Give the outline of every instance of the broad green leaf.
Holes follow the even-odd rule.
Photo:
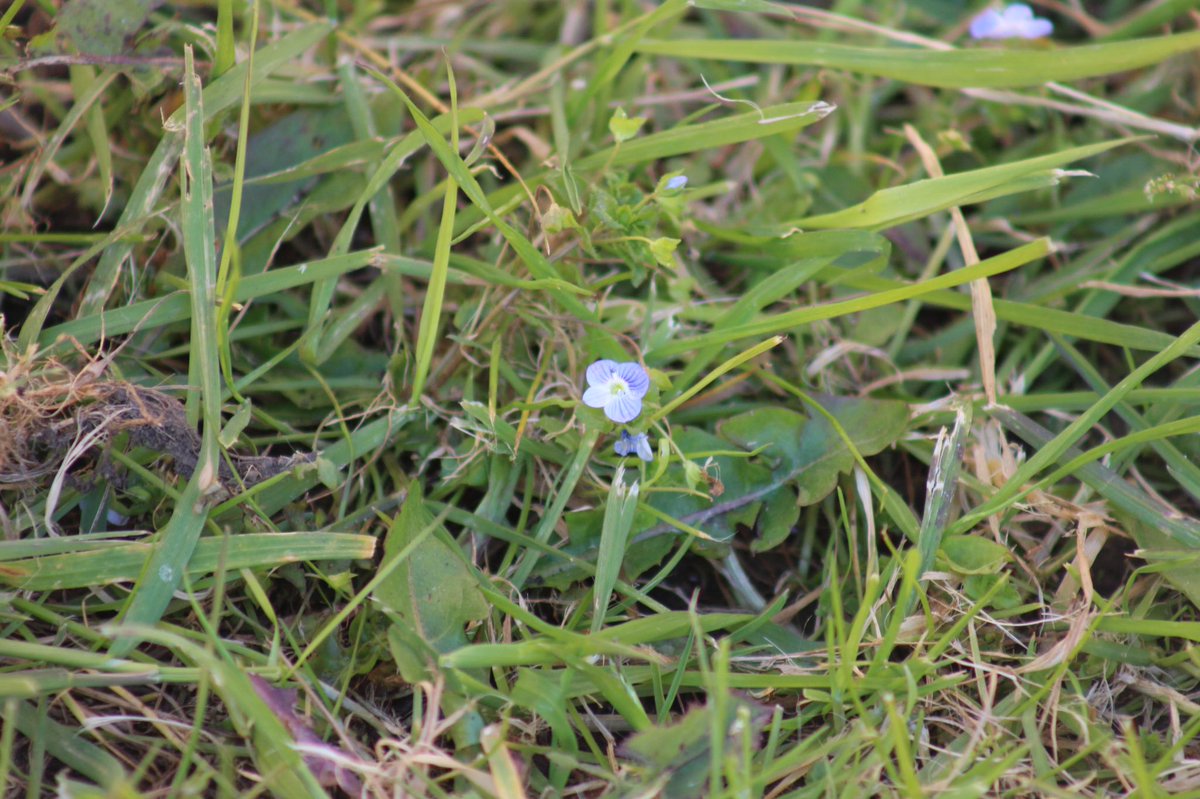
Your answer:
[[[1104,44],[1017,51],[998,48],[959,50],[937,50],[902,48],[875,48],[782,39],[761,40],[729,39],[643,40],[636,45],[637,52],[678,58],[827,67],[921,85],[949,88],[1008,88],[1039,85],[1052,81],[1068,81],[1122,72],[1157,63],[1180,54],[1200,49],[1200,31]]]
[[[672,256],[680,242],[679,238],[659,237],[651,241],[649,246],[652,254],[658,264],[669,269],[675,265]]]
[[[730,541],[736,533],[738,524],[753,525],[765,499],[787,481],[773,479],[772,470],[765,464],[742,458],[723,456],[712,457],[709,472],[717,482],[711,490],[712,500],[675,492],[648,494],[646,501],[651,507],[677,520],[700,529],[719,544]],[[685,453],[731,450],[729,442],[706,431],[694,428],[676,428],[673,437],[674,443]],[[683,467],[671,466],[665,478],[676,485],[682,485],[686,478]],[[702,540],[693,546],[708,554],[719,555],[724,553],[724,548]],[[675,529],[665,522],[646,526],[654,533]]]
[[[243,242],[286,209],[304,201],[307,190],[315,183],[314,177],[298,177],[290,181],[255,182],[256,177],[286,172],[298,168],[330,150],[349,144],[353,138],[353,131],[342,109],[333,107],[300,110],[281,118],[262,130],[251,135],[246,147],[246,183],[243,189],[241,212],[238,220],[237,241]],[[232,184],[217,186],[214,195],[216,228],[222,232],[226,228],[232,193]]]
[[[813,418],[782,408],[768,408],[744,413],[720,425],[721,435],[749,451],[767,445],[764,457],[781,460],[777,468],[794,477],[800,505],[813,504],[828,495],[836,485],[838,474],[849,470],[853,464],[853,457],[843,440],[824,417]],[[818,400],[842,425],[861,454],[867,456],[875,454],[893,443],[904,432],[908,418],[907,406],[901,402],[824,396]]]
[[[971,600],[977,602],[984,598],[993,588],[1001,578],[1000,574],[993,573],[975,574],[967,576],[963,583],[964,594]],[[1020,594],[1011,582],[1006,582],[999,591],[993,594],[987,604],[990,607],[1000,610],[1012,609],[1020,605],[1022,601]]]
[[[75,50],[90,55],[128,55],[130,51],[129,40],[144,24],[156,3],[149,0],[73,0],[64,5],[56,18],[55,32],[67,38]]]
[[[240,404],[235,412],[223,426],[218,438],[221,446],[227,449],[235,444],[250,420],[253,408],[251,402],[247,400]]]
[[[1178,543],[1161,530],[1132,518],[1123,518],[1125,529],[1129,530],[1140,548],[1136,554],[1149,564],[1144,570],[1163,575],[1164,579],[1189,599],[1196,607],[1200,608],[1200,560],[1200,549],[1178,549]]]
[[[996,573],[1011,558],[1011,554],[1007,548],[989,539],[976,535],[956,535],[946,537],[941,543],[941,552],[948,563],[951,570],[964,575]]]
[[[759,535],[751,544],[751,551],[756,553],[770,550],[784,542],[791,533],[799,518],[801,509],[795,490],[789,486],[784,486],[770,496],[763,507],[759,523]]]
[[[435,528],[433,535],[428,535],[374,592],[374,598],[395,617],[397,624],[411,630],[435,652],[442,653],[467,645],[464,626],[485,617],[488,607],[461,553],[454,551]],[[409,495],[385,539],[383,564],[387,563],[436,522],[424,503],[418,482],[409,485]]]
[[[720,478],[710,501],[682,493],[654,493],[647,504],[674,519],[698,528],[720,543],[733,537],[739,525],[754,526],[757,519],[760,536],[781,537],[781,527],[791,530],[791,507],[800,507],[817,503],[835,488],[839,474],[849,470],[855,461],[844,441],[823,415],[810,417],[784,408],[764,408],[737,415],[719,426],[720,438],[693,428],[677,428],[675,442],[685,453],[730,450],[730,443],[748,451],[761,450],[761,454],[751,459],[721,455],[712,458],[712,471]],[[861,455],[873,455],[890,445],[903,433],[909,419],[906,405],[900,402],[823,396],[818,401],[838,420]],[[642,531],[639,538],[652,540],[651,535],[675,529],[664,521]],[[685,469],[675,465],[668,473],[668,480],[681,487],[686,481]],[[758,552],[768,548],[765,539],[754,547]],[[713,550],[713,545],[702,541],[697,548]],[[769,515],[759,516],[765,504],[772,509]],[[775,498],[787,486],[786,499]]]
[[[667,777],[659,795],[667,799],[698,799],[709,794],[710,761],[713,755],[714,736],[727,737],[729,744],[727,755],[740,750],[742,740],[754,740],[766,721],[767,715],[762,707],[741,696],[732,695],[724,703],[724,713],[718,716],[710,700],[708,705],[690,710],[676,723],[657,726],[637,733],[621,746],[623,753],[642,763],[648,772],[643,784],[650,784],[657,778]],[[751,729],[741,729],[746,720]]]
[[[619,144],[635,137],[647,120],[644,116],[629,118],[623,108],[618,108],[610,119],[608,125],[610,133]]]

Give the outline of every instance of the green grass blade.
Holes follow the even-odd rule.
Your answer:
[[[593,635],[603,628],[609,601],[620,571],[638,502],[639,486],[636,480],[630,485],[624,484],[624,469],[619,468],[613,478],[606,505],[597,560],[596,574],[593,586],[593,615],[590,629]]]
[[[207,518],[206,498],[220,488],[218,435],[221,425],[221,390],[216,327],[216,262],[212,191],[212,161],[204,139],[204,111],[200,81],[194,70],[191,48],[185,50],[185,95],[182,220],[185,259],[187,264],[192,312],[192,356],[189,362],[189,381],[200,404],[202,422],[200,450],[195,470],[124,608],[123,622],[140,627],[152,625],[158,621],[180,583]],[[117,640],[110,652],[118,658],[131,651],[137,641],[128,637]]]
[[[690,351],[694,348],[726,343],[749,337],[777,334],[815,321],[833,318],[919,297],[934,291],[948,288],[1015,269],[1050,253],[1050,242],[1046,239],[1039,239],[1000,255],[990,258],[972,266],[898,289],[883,291],[863,297],[794,310],[762,318],[758,321],[669,343],[646,354],[658,361]]]
[[[1138,140],[1134,137],[1078,147],[1052,154],[920,181],[879,191],[860,204],[835,212],[796,220],[794,225],[803,229],[849,228],[881,229],[905,223],[948,208],[992,198],[1009,192],[1007,187],[1031,176],[1039,177],[1034,186],[1014,186],[1013,191],[1042,188],[1044,183],[1039,174]]]
[[[18,702],[14,720],[16,728],[29,739],[39,739],[50,754],[82,775],[104,787],[123,792],[131,789],[126,783],[126,773],[119,760],[100,747],[82,738],[77,727],[62,725],[46,717],[44,709],[40,711],[27,702]]]
[[[116,71],[110,71],[88,82],[86,90],[76,98],[74,104],[63,118],[57,129],[42,148],[37,158],[26,177],[24,189],[22,193],[22,203],[27,207],[32,206],[34,193],[40,183],[41,177],[60,149],[82,118],[91,111],[109,86],[118,75]]]
[[[630,166],[708,149],[746,142],[784,133],[790,133],[820,121],[834,111],[835,107],[825,102],[818,101],[781,104],[765,107],[758,111],[734,115],[706,122],[683,125],[623,142],[619,148],[611,147],[578,160],[574,168],[579,171],[597,169],[609,164],[613,166]]]
[[[548,542],[566,507],[599,439],[600,430],[593,428],[584,433],[576,451],[575,456],[555,488],[555,495],[552,503],[548,506],[537,527],[533,537],[540,545]],[[540,557],[540,551],[533,549],[527,549],[512,579],[512,583],[519,588],[528,580]]]
[[[163,137],[146,163],[117,224],[121,228],[136,233],[149,221],[183,146],[182,125],[185,111],[181,108],[166,121]],[[331,28],[326,22],[306,26],[285,36],[256,54],[251,84],[257,85],[276,70],[292,61],[327,35]],[[132,252],[132,244],[118,241],[105,251],[91,278],[80,302],[79,315],[83,316],[100,313],[117,281],[120,267]],[[247,64],[240,64],[228,71],[208,87],[204,100],[208,115],[214,115],[242,100]]]
[[[434,256],[431,277],[426,291],[419,324],[416,351],[416,359],[410,403],[414,407],[419,405],[432,362],[434,351],[437,341],[454,233],[454,224],[458,198],[458,185],[452,176],[446,181],[441,219],[434,247]],[[451,149],[456,153],[458,149],[457,94],[453,71],[448,64],[451,104],[450,111]]]
[[[137,330],[148,330],[165,325],[185,321],[191,318],[192,305],[186,293],[173,293],[158,299],[146,300],[66,322],[44,330],[40,338],[40,344],[48,345],[62,336],[70,336],[85,346],[105,336],[117,336]],[[303,263],[242,278],[236,285],[233,295],[234,302],[246,302],[312,283],[321,279],[328,279],[381,262],[376,251],[371,250]],[[404,263],[410,267],[422,263],[410,258]],[[409,269],[420,274],[423,268]],[[424,267],[424,274],[428,274],[428,267]]]
[[[993,305],[997,319],[1041,330],[1049,334],[1059,334],[1085,340],[1145,351],[1157,352],[1174,341],[1175,337],[1165,333],[1088,314],[1044,306],[1036,303],[994,298]],[[853,288],[875,291],[891,290],[906,285],[899,281],[872,275],[842,275],[831,281]],[[967,311],[971,309],[970,297],[947,290],[937,290],[920,297],[921,302],[941,307]],[[1190,355],[1200,355],[1200,350],[1193,350]]]
[[[974,408],[968,403],[960,406],[956,412],[953,430],[947,436],[944,427],[940,433],[934,452],[926,488],[926,502],[917,541],[917,548],[920,555],[918,577],[922,576],[933,567],[936,554],[940,546],[954,499],[959,489],[958,476],[961,467],[966,440],[970,432]],[[911,611],[911,605],[899,612],[904,615]]]
[[[1148,526],[1161,530],[1188,547],[1200,549],[1200,522],[1171,513],[1164,513],[1161,503],[1127,481],[1104,465],[1095,462],[1082,465],[1076,471],[1082,481],[1117,508],[1131,515]],[[996,408],[990,412],[1010,430],[1039,452],[1056,438],[1053,433],[1022,414],[1005,408]],[[1081,455],[1076,449],[1068,448],[1063,454],[1073,459]]]
[[[250,533],[228,538],[210,537],[200,539],[186,568],[191,581],[212,575],[222,566],[228,577],[236,577],[237,570],[271,568],[294,562],[329,560],[355,560],[373,557],[376,539],[370,536],[322,531],[318,533]],[[19,560],[7,560],[0,569],[0,583],[28,591],[53,591],[132,581],[138,577],[146,560],[154,551],[156,545],[149,543],[123,543],[110,546],[93,547],[79,546],[72,551]]]
[[[1200,49],[1200,31],[1181,34],[1119,42],[1037,50],[976,49],[968,50],[923,50],[892,48],[875,48],[780,39],[732,40],[697,39],[679,40],[642,40],[637,46],[637,52],[679,58],[824,67],[880,77],[913,84],[945,88],[1013,88],[1038,85],[1053,81],[1071,81],[1132,70]]]
[[[495,213],[485,194],[468,167],[439,133],[420,109],[397,85],[380,72],[371,71],[374,75],[392,90],[405,104],[429,146],[443,166],[473,204],[484,213],[529,269],[538,277],[544,279],[560,278],[551,265],[526,236]],[[580,318],[592,318],[594,314],[571,295],[560,292],[552,292],[565,309]]]
[[[1055,437],[1030,457],[995,494],[957,522],[951,530],[956,534],[966,532],[979,522],[1010,504],[1026,483],[1030,482],[1038,473],[1064,456],[1069,448],[1132,390],[1140,387],[1150,375],[1183,355],[1200,341],[1200,323],[1196,323],[1184,332],[1170,345],[1138,367]]]

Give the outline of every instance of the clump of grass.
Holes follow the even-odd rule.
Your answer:
[[[2,168],[0,172],[0,526],[0,772],[11,795],[816,796],[1161,795],[1195,788],[1198,499],[1195,258],[1199,257],[1191,94],[1199,79],[1188,2],[1038,8],[1058,26],[1053,41],[961,42],[971,14],[929,0],[814,8],[761,3],[525,4],[226,2],[184,5],[76,0],[66,5],[15,2],[0,17]],[[582,397],[587,386],[637,394],[632,407]]]

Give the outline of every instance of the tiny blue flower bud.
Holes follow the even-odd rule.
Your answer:
[[[623,457],[635,454],[644,461],[649,462],[653,460],[653,452],[647,434],[643,432],[630,435],[627,431],[622,430],[620,439],[614,443],[614,449],[617,454]]]
[[[683,189],[688,184],[688,179],[686,176],[680,175],[671,178],[665,185],[665,188],[669,190],[676,190]]]

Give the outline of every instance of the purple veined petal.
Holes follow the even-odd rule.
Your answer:
[[[1050,20],[1042,18],[1038,18],[1032,20],[1024,26],[1021,34],[1023,38],[1030,39],[1035,39],[1050,36],[1053,32],[1053,24]]]
[[[614,444],[614,450],[617,455],[624,457],[632,454],[635,446],[633,438],[629,435],[627,431],[622,430],[620,437]]]
[[[649,378],[647,373],[637,362],[625,362],[616,365],[616,374],[626,382],[631,392],[639,398],[644,396],[649,388]]]
[[[595,362],[588,367],[586,371],[586,379],[589,386],[596,386],[601,385],[610,380],[615,371],[618,366],[617,362],[607,359],[602,359]]]
[[[642,460],[649,462],[653,460],[653,452],[647,434],[641,433],[634,437],[634,442],[637,454]]]
[[[604,409],[608,418],[617,423],[627,423],[633,420],[640,414],[642,405],[641,398],[629,392],[623,392],[619,394],[611,395]]]
[[[606,384],[590,386],[584,393],[582,399],[585,405],[594,408],[605,408],[613,396],[610,389]]]
[[[994,9],[989,8],[974,18],[970,24],[969,33],[972,38],[978,39],[991,38],[995,33],[997,28],[1003,26],[1004,21],[1000,13]]]

